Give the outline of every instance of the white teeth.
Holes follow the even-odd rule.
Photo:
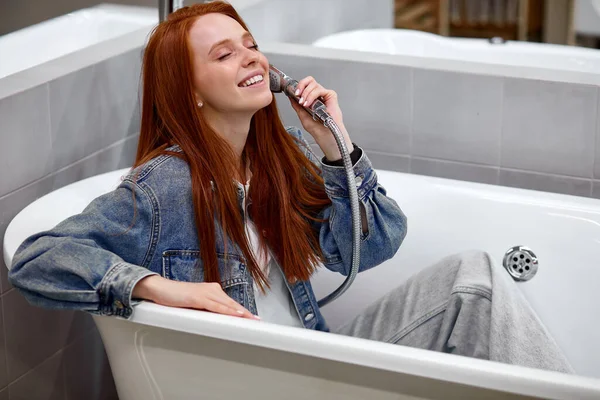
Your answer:
[[[262,75],[259,75],[252,77],[244,82],[242,85],[242,87],[246,87],[258,82],[263,81],[263,77]]]

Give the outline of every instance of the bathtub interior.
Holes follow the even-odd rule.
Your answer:
[[[7,76],[107,40],[113,39],[140,29],[149,29],[158,23],[158,15],[155,8],[109,4],[100,5],[75,11],[23,29],[4,35],[0,39],[0,78]]]
[[[501,267],[505,252],[513,246],[523,245],[532,249],[539,259],[538,273],[528,282],[515,282],[580,375],[600,377],[600,359],[589,354],[600,354],[600,343],[596,340],[600,325],[597,319],[588,316],[600,314],[600,301],[595,294],[600,277],[600,271],[594,260],[600,259],[600,201],[592,199],[442,179],[378,170],[379,179],[390,197],[396,200],[408,218],[408,235],[394,258],[372,269],[361,273],[344,296],[321,310],[331,327],[338,326],[384,294],[422,269],[451,254],[472,250],[487,251],[497,267]],[[312,281],[316,296],[321,298],[340,285],[344,278],[321,268]]]
[[[513,41],[508,41],[503,44],[490,44],[487,39],[450,38],[430,33],[400,29],[366,29],[341,32],[322,37],[312,43],[313,46],[320,47],[409,56],[446,59],[496,64],[596,73],[600,70],[600,51],[591,49],[559,45]]]
[[[453,253],[470,250],[487,251],[499,267],[505,251],[516,245],[527,245],[537,254],[539,261],[538,274],[530,281],[516,283],[580,375],[600,377],[600,359],[589,354],[600,354],[600,345],[596,339],[600,324],[597,319],[589,316],[600,315],[600,302],[597,298],[597,284],[600,280],[600,271],[592,260],[600,260],[600,200],[546,193],[378,170],[379,181],[386,188],[388,195],[398,203],[408,217],[408,236],[395,256],[381,265],[360,274],[347,292],[339,299],[321,310],[331,327],[335,328],[420,270]],[[13,219],[6,232],[4,243],[5,264],[10,265],[11,257],[21,242],[34,231],[47,229],[74,213],[79,212],[94,198],[116,187],[127,168],[80,181],[62,188],[29,205]],[[336,288],[344,278],[340,275],[322,269],[311,279],[317,298],[322,298]],[[52,205],[52,213],[45,212]]]

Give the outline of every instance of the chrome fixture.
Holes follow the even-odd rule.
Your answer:
[[[504,38],[496,36],[488,39],[488,42],[491,44],[504,44],[507,42]]]
[[[534,252],[530,249],[524,246],[515,246],[506,251],[503,261],[503,266],[514,279],[518,281],[529,281],[537,273],[538,267],[538,259]]]
[[[169,14],[183,7],[183,0],[158,0],[159,16],[159,23],[165,20]]]

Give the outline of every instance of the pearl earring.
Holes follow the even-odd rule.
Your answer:
[[[203,102],[201,101],[200,101],[197,103],[198,107],[202,107],[203,106]]]

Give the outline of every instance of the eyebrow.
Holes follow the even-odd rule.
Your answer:
[[[212,46],[211,47],[208,53],[209,54],[211,54],[214,49],[224,44],[233,41],[230,39],[225,39],[216,43]],[[254,40],[253,36],[248,32],[246,32],[241,36],[241,40],[242,39],[250,38]]]

